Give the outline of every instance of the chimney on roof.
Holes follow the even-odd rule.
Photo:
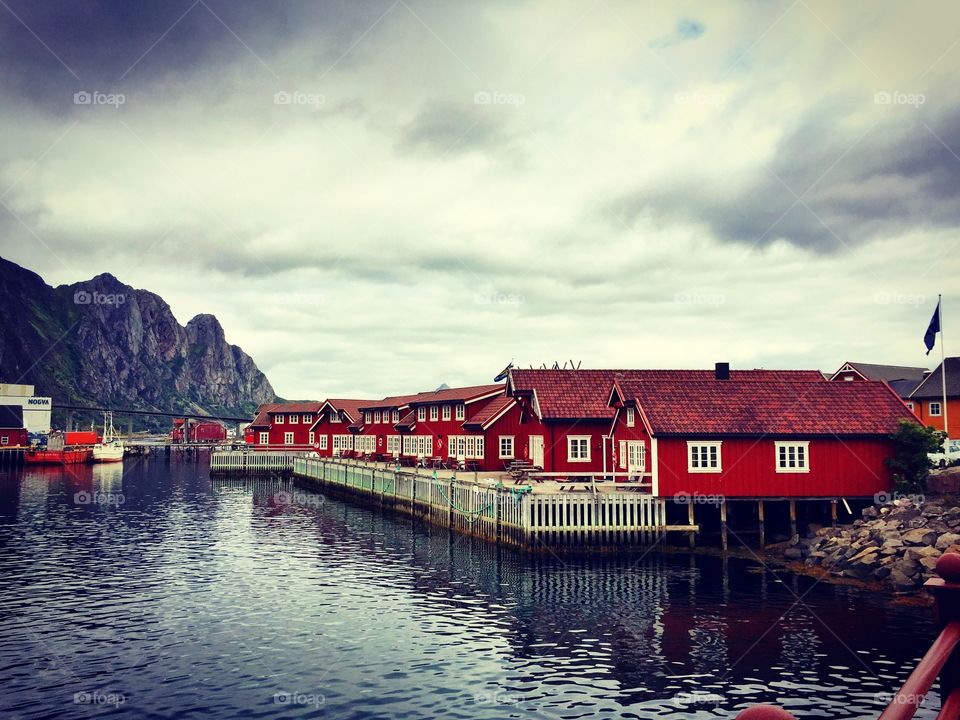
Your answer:
[[[730,367],[728,362],[717,362],[715,365],[715,380],[729,380],[730,374]]]

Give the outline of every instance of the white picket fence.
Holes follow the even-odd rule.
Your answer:
[[[696,531],[696,526],[668,526],[666,519],[666,500],[641,493],[532,493],[510,486],[485,486],[435,474],[433,478],[407,470],[384,469],[337,460],[298,457],[293,460],[293,474],[324,487],[336,488],[373,499],[452,529],[507,544],[533,546],[648,544],[657,541],[667,531]]]
[[[295,459],[302,457],[308,452],[246,451],[225,451],[211,453],[210,462],[210,473],[231,472],[248,473],[252,474],[270,472],[289,472],[293,470]]]

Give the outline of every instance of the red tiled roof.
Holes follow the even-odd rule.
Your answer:
[[[463,424],[464,427],[477,428],[482,429],[484,425],[494,419],[504,410],[516,401],[513,397],[506,395],[501,395],[490,399],[483,405],[471,419]]]
[[[916,419],[885,383],[877,381],[851,383],[833,382],[814,382],[785,378],[691,379],[677,376],[618,380],[617,385],[625,400],[636,402],[656,435],[680,434],[689,436],[718,435],[835,435],[839,436],[888,435],[896,430],[899,419]]]
[[[277,403],[266,403],[268,404],[263,404],[258,407],[257,415],[248,427],[270,427],[269,413],[283,404]]]
[[[505,386],[501,384],[484,385],[463,387],[459,388],[448,388],[436,391],[423,393],[413,396],[410,400],[411,405],[462,401],[467,402],[497,392],[503,392]]]
[[[714,370],[663,370],[607,369],[592,370],[514,369],[510,371],[510,380],[514,392],[525,393],[535,393],[539,411],[544,419],[612,419],[614,410],[606,405],[614,379],[667,378],[690,380],[705,380],[714,378]],[[815,370],[730,370],[731,379],[750,377],[758,379],[792,379],[807,382],[826,382],[822,374]]]
[[[360,410],[372,410],[386,408],[390,409],[395,408],[403,408],[408,406],[411,400],[417,398],[417,394],[407,395],[391,396],[381,399],[383,400],[370,401],[366,404],[359,407]]]
[[[404,427],[411,428],[415,425],[416,419],[416,412],[412,410],[405,414],[395,426],[398,427]]]

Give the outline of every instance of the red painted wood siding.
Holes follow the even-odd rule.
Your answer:
[[[604,468],[604,447],[606,444],[606,460],[607,470],[612,469],[609,442],[606,437],[610,429],[611,421],[577,420],[573,421],[550,421],[545,424],[545,447],[544,472],[602,472]],[[590,462],[568,462],[568,440],[569,436],[589,436],[590,452]],[[530,430],[531,435],[535,432]]]
[[[942,400],[926,398],[920,399],[907,400],[908,406],[912,401],[914,408],[914,412],[924,424],[942,431],[944,427],[944,421],[942,405]],[[960,438],[960,398],[948,398],[947,410],[950,434],[952,438]],[[941,415],[937,416],[929,415],[930,402],[939,402],[941,406]]]
[[[546,449],[546,437],[541,426],[534,416],[533,421],[521,422],[522,416],[522,410],[519,404],[515,404],[510,409],[483,432],[484,440],[484,457],[482,469],[489,472],[502,472],[512,460],[499,458],[500,436],[514,436],[514,459],[523,460],[530,460],[529,445],[529,435],[544,435]]]
[[[735,438],[722,438],[721,455],[722,473],[688,473],[687,438],[659,438],[658,445],[659,495],[669,497],[680,493],[737,497],[842,497],[869,496],[891,489],[891,476],[883,461],[892,455],[892,443],[886,439],[795,438],[809,441],[809,473],[776,473],[775,439]]]

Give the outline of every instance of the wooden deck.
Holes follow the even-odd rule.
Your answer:
[[[486,477],[475,480],[455,477],[452,472],[408,468],[400,469],[339,460],[296,457],[293,461],[293,476],[308,485],[390,507],[441,526],[503,544],[529,548],[600,548],[619,549],[626,545],[648,545],[659,541],[667,531],[698,532],[698,525],[666,525],[666,500],[641,493],[586,492],[582,493],[534,491],[528,486],[514,486]]]

